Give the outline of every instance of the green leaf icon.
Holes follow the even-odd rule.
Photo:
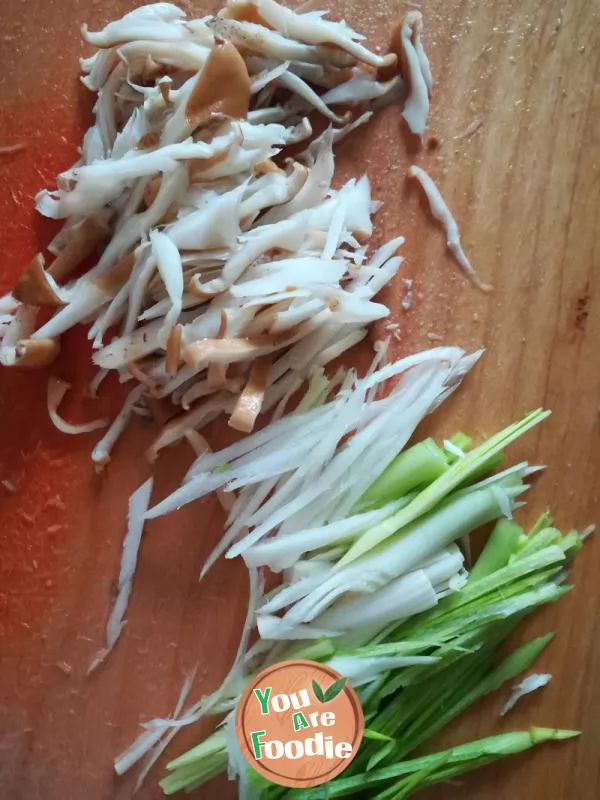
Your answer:
[[[343,677],[334,682],[325,692],[324,697],[324,703],[328,702],[332,700],[340,694],[344,688],[347,679]]]
[[[322,703],[326,702],[324,693],[317,681],[313,679],[312,682],[312,686],[313,692],[317,700]]]

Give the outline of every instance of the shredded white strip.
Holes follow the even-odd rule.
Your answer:
[[[526,695],[547,685],[552,678],[551,674],[533,674],[528,676],[520,683],[514,686],[510,696],[504,705],[499,716],[503,716],[513,709],[520,699]]]
[[[124,539],[121,563],[117,589],[117,596],[107,622],[106,633],[106,646],[96,654],[89,667],[88,674],[101,664],[112,650],[116,644],[126,623],[124,618],[127,611],[137,564],[138,554],[144,526],[144,516],[149,504],[154,478],[150,478],[132,494],[129,501],[128,518],[128,529]]]
[[[63,399],[71,385],[61,379],[51,376],[48,381],[47,398],[47,406],[49,415],[52,422],[61,432],[73,435],[91,432],[107,426],[109,421],[105,419],[98,419],[87,423],[75,424],[66,422],[58,413],[58,409]]]
[[[97,471],[101,471],[110,460],[110,456],[112,449],[128,423],[135,405],[139,400],[147,388],[141,383],[129,393],[119,413],[108,429],[102,439],[97,443],[92,452],[92,460],[96,466]]]
[[[484,292],[492,292],[492,286],[481,281],[462,248],[458,226],[439,190],[429,175],[419,167],[414,165],[409,168],[409,175],[416,178],[422,187],[428,201],[432,215],[441,223],[446,232],[448,249],[451,251],[460,267],[474,284]]]

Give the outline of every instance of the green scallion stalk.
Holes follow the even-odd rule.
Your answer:
[[[470,571],[469,579],[471,583],[485,577],[506,566],[524,532],[521,526],[508,519],[502,519],[497,523],[488,539],[480,556]]]
[[[413,786],[412,790],[436,783],[449,777],[448,767],[457,768],[451,775],[462,774],[501,758],[523,752],[535,746],[546,742],[567,740],[581,735],[578,731],[533,727],[527,731],[521,731],[502,734],[477,740],[436,753],[418,758],[402,761],[393,765],[349,777],[340,777],[327,786],[327,795],[323,786],[308,790],[292,790],[286,794],[286,800],[324,800],[325,796],[332,800],[365,792],[374,788],[384,788],[385,783],[417,774],[429,774],[417,785]]]
[[[425,486],[431,483],[448,469],[449,463],[445,453],[432,439],[427,439],[400,453],[389,465],[362,496],[351,513],[361,513],[381,507],[395,499],[405,496],[418,487]]]
[[[263,800],[313,800],[361,795],[369,800],[399,800],[422,788],[438,783],[546,741],[574,737],[578,732],[538,728],[476,741],[417,759],[402,760],[474,703],[530,667],[552,638],[551,634],[523,645],[499,661],[499,651],[522,618],[544,604],[556,601],[572,587],[562,585],[568,561],[581,546],[581,538],[575,530],[563,536],[548,513],[541,516],[527,536],[515,522],[504,519],[498,523],[465,585],[439,601],[436,607],[383,629],[371,642],[355,648],[351,639],[326,638],[297,646],[291,645],[285,656],[326,660],[339,656],[371,658],[400,655],[434,656],[435,663],[400,668],[380,675],[373,683],[360,688],[367,728],[361,749],[347,771],[329,784],[308,791],[290,790],[270,784],[251,770],[247,779]],[[481,487],[470,484],[501,455],[501,449],[546,416],[542,411],[532,414],[448,466],[449,459],[430,439],[405,452],[410,458],[394,462],[396,472],[384,472],[359,502],[375,503],[394,499],[393,491],[405,492],[411,478],[406,466],[439,469],[438,455],[446,461],[446,467],[395,516],[395,530],[380,538],[380,524],[360,538],[377,543],[396,533],[391,541],[371,555],[392,551],[404,565],[418,549],[421,562],[427,554],[423,539],[437,552],[463,531],[499,516],[498,491],[502,490],[509,501],[515,498],[523,487],[517,467]],[[219,730],[200,745],[167,765],[171,773],[160,783],[166,794],[195,788],[227,769],[228,755],[224,731]]]
[[[358,559],[410,523],[433,508],[451,492],[466,481],[491,458],[548,416],[550,412],[539,409],[529,414],[521,420],[493,436],[474,450],[466,454],[464,458],[458,460],[438,478],[417,495],[415,499],[397,513],[375,526],[358,539],[339,563],[343,565]]]
[[[463,432],[459,431],[451,437],[448,441],[464,453],[465,453],[471,450],[473,446],[473,439]],[[455,455],[446,450],[447,456],[450,463],[454,462],[456,459]]]

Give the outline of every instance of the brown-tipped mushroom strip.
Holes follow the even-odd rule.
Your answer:
[[[10,358],[11,363],[7,363],[0,359],[0,362],[5,366],[12,366],[22,368],[41,368],[47,366],[53,362],[59,354],[60,348],[59,342],[54,339],[43,339],[39,340],[23,339],[18,341],[14,349],[14,361],[12,355]],[[2,348],[0,346],[0,356],[2,352]]]
[[[187,364],[194,369],[203,364],[207,365],[212,362],[221,363],[233,363],[248,360],[270,352],[278,347],[274,340],[268,337],[261,337],[253,340],[243,339],[205,339],[189,345],[185,348],[183,356]]]
[[[272,358],[267,356],[256,360],[252,366],[248,380],[242,392],[238,398],[233,412],[229,418],[228,425],[234,429],[249,434],[253,429],[257,418],[260,413],[269,377],[269,372],[272,362]]]
[[[17,358],[16,348],[19,343],[29,339],[34,329],[37,308],[23,305],[20,305],[16,310],[4,331],[2,341],[0,345],[0,364],[4,366],[11,367],[15,365]]]
[[[98,214],[97,216],[88,218],[70,228],[66,236],[64,244],[53,262],[48,268],[48,273],[58,282],[62,282],[104,241],[109,237],[110,227],[108,223],[108,214]]]
[[[212,46],[209,57],[199,73],[188,80],[181,88],[174,103],[172,116],[167,120],[161,138],[161,145],[167,145],[184,139],[200,126],[211,122],[215,119],[233,118],[238,119],[247,115],[250,98],[250,80],[244,61],[234,45],[229,42],[220,41]],[[228,94],[227,85],[231,82],[231,95]]]
[[[29,263],[21,275],[13,291],[13,296],[22,303],[32,306],[38,306],[55,309],[64,306],[68,300],[68,292],[62,291],[53,278],[45,268],[45,261],[42,254],[38,253]]]
[[[78,323],[88,318],[109,302],[128,279],[133,263],[133,256],[129,254],[121,259],[109,270],[95,281],[90,280],[91,273],[82,277],[74,286],[71,291],[68,304],[31,336],[35,339],[53,337],[61,334]]]
[[[162,324],[162,320],[156,320],[142,327],[135,330],[132,334],[120,337],[95,353],[93,357],[94,363],[101,368],[112,369],[118,369],[130,362],[135,361],[150,355],[158,349],[158,334]]]
[[[185,348],[183,354],[184,359],[189,366],[196,369],[203,365],[208,366],[209,363],[236,363],[253,359],[266,355],[288,346],[302,339],[314,326],[314,320],[311,320],[280,336],[259,336],[252,338],[206,339],[192,343]]]
[[[321,138],[317,155],[305,181],[295,196],[288,202],[272,209],[265,214],[262,220],[263,224],[273,223],[286,219],[300,211],[316,207],[324,200],[330,189],[335,167],[332,145],[333,132],[328,128]]]
[[[165,368],[168,375],[173,375],[177,374],[181,357],[182,327],[179,323],[171,329],[167,344],[165,359]]]
[[[188,430],[193,430],[214,419],[223,411],[232,410],[233,402],[230,395],[221,391],[205,402],[187,412],[176,417],[169,421],[147,451],[147,457],[153,463],[161,450],[181,440]]]

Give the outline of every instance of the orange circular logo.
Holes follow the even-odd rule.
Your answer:
[[[357,752],[364,732],[364,720],[361,706],[355,691],[339,673],[325,665],[307,660],[290,660],[270,666],[250,681],[241,698],[236,716],[236,733],[242,752],[252,768],[273,783],[292,788],[308,788],[331,781],[349,765]]]

